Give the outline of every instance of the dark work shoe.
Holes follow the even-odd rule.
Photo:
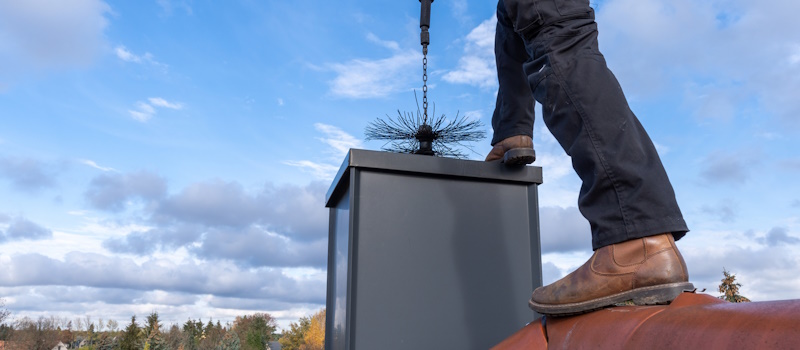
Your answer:
[[[562,316],[584,313],[631,300],[636,305],[648,305],[667,304],[684,291],[693,291],[694,287],[688,280],[688,271],[684,260],[677,248],[671,233],[631,240],[597,249],[587,262],[575,271],[550,285],[537,288],[533,293],[529,305],[531,309],[545,315]]]
[[[519,166],[529,164],[535,162],[535,153],[533,146],[532,138],[529,136],[521,135],[517,135],[505,139],[495,144],[493,148],[484,160],[489,161],[502,160],[506,165],[515,166]]]

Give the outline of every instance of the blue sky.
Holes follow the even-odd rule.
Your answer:
[[[415,109],[414,92],[422,87],[417,1],[206,1],[0,0],[0,267],[0,294],[15,317],[46,315],[124,320],[156,310],[168,322],[184,322],[188,317],[227,320],[241,314],[266,311],[276,316],[281,327],[324,306],[327,216],[323,196],[347,148],[379,149],[382,144],[363,141],[363,128],[375,118]],[[800,129],[800,24],[794,19],[800,4],[791,0],[733,1],[604,0],[591,3],[597,8],[601,50],[620,81],[632,107],[656,143],[692,232],[678,244],[688,261],[692,282],[714,294],[724,268],[736,273],[744,294],[754,300],[800,298],[800,199],[798,138]],[[438,114],[465,114],[489,125],[497,87],[492,50],[496,1],[439,0],[433,4],[429,66],[429,94]],[[575,208],[579,183],[566,156],[538,119],[534,139],[545,182],[540,188],[545,282],[553,281],[580,265],[590,254],[589,226]],[[490,148],[487,141],[474,147],[473,159],[482,159]]]

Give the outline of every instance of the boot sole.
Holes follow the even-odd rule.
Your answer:
[[[576,303],[552,305],[539,304],[530,299],[529,303],[529,307],[540,314],[551,316],[568,316],[586,313],[631,300],[636,305],[661,305],[668,304],[683,292],[691,292],[695,290],[693,284],[688,282],[680,282],[639,288],[624,292],[604,297],[582,302]]]
[[[533,163],[536,159],[535,150],[531,148],[514,148],[506,151],[503,157],[503,163],[509,166],[522,166]]]

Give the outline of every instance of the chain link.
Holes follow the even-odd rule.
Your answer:
[[[423,119],[426,123],[428,115],[427,112],[428,107],[427,96],[427,55],[424,55],[423,58],[423,112],[424,110]]]

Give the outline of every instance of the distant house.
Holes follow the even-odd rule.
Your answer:
[[[69,348],[69,346],[64,344],[63,343],[59,341],[59,343],[51,350],[68,350]]]

